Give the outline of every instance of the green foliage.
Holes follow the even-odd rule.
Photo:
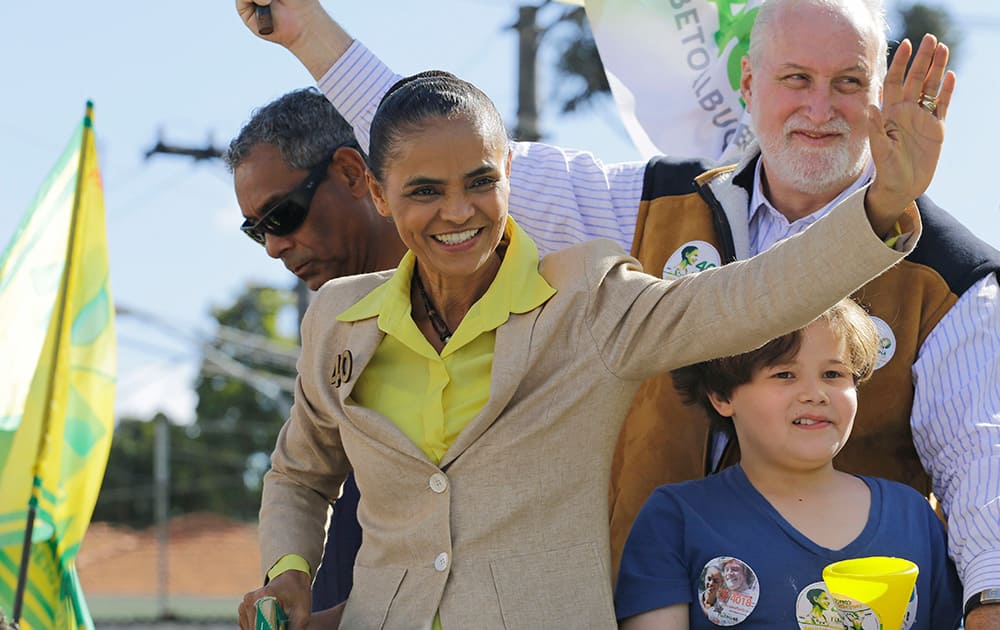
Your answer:
[[[169,516],[193,512],[212,512],[243,520],[252,520],[256,517],[260,496],[259,480],[266,468],[266,453],[256,457],[230,445],[227,435],[208,436],[194,425],[186,426],[169,423],[168,428],[169,456]],[[154,523],[154,481],[155,422],[131,418],[121,420],[116,428],[110,457],[101,492],[92,520],[117,523],[137,528],[148,527]]]
[[[915,51],[925,33],[932,33],[937,36],[939,40],[947,44],[950,51],[950,66],[954,67],[961,47],[962,35],[949,11],[943,6],[936,6],[921,2],[916,2],[898,9],[899,18],[902,24],[902,30],[893,34],[894,41],[890,41],[890,60],[894,54],[899,42],[906,38],[910,39]]]
[[[278,330],[278,318],[284,308],[294,305],[294,294],[288,290],[262,286],[248,288],[238,296],[234,304],[228,307],[213,309],[213,315],[220,324],[237,328],[241,330],[293,345],[296,340],[281,336]]]
[[[583,8],[566,9],[548,31],[557,54],[556,69],[556,77],[557,99],[562,113],[571,113],[584,106],[593,106],[598,100],[610,94],[610,89],[601,59]]]
[[[94,512],[92,520],[112,522],[138,527],[145,527],[153,523],[153,440],[154,422],[131,419],[121,419],[115,429],[109,458],[101,490]]]
[[[296,340],[280,334],[279,321],[295,303],[291,292],[267,287],[250,287],[229,306],[212,312],[220,327],[215,338],[204,344],[202,367],[195,386],[198,397],[195,423],[185,426],[169,423],[169,497],[170,515],[199,511],[208,511],[243,520],[255,520],[259,505],[261,479],[269,464],[269,456],[291,404],[290,384],[295,373]],[[121,420],[116,429],[104,482],[93,519],[144,528],[154,522],[154,487],[153,468],[155,429],[154,422],[130,418]]]

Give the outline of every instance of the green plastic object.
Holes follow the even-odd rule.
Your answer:
[[[256,630],[287,630],[288,622],[288,616],[282,608],[275,597],[269,596],[257,600],[256,605],[256,617],[255,626]]]

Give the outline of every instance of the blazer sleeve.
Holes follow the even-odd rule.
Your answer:
[[[351,468],[341,442],[336,409],[327,408],[322,395],[324,380],[323,348],[332,347],[326,343],[331,328],[329,324],[321,325],[324,303],[317,299],[307,312],[302,325],[302,352],[299,360],[295,394],[290,416],[280,431],[271,459],[271,469],[265,474],[259,520],[259,536],[262,569],[265,573],[284,555],[295,554],[305,558],[314,574],[322,557],[328,508],[339,495],[341,486]]]
[[[712,358],[733,355],[755,349],[775,337],[803,327],[826,310],[901,260],[915,245],[921,230],[920,220],[912,204],[905,217],[913,233],[898,250],[888,247],[872,230],[863,206],[867,187],[857,191],[811,227],[752,258],[674,280],[662,280],[641,272],[641,268],[635,260],[606,248],[587,261],[587,282],[594,288],[588,304],[590,331],[608,370],[624,379],[639,379]]]

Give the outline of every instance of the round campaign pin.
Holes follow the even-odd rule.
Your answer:
[[[672,279],[721,265],[721,257],[717,249],[711,244],[705,241],[695,240],[686,243],[677,249],[670,257],[664,267],[662,275],[663,279]]]
[[[876,370],[887,364],[893,357],[896,350],[897,344],[895,336],[890,326],[885,321],[878,317],[874,316],[870,316],[871,320],[875,323],[879,337],[878,355],[876,361],[875,368]]]
[[[877,613],[867,605],[852,599],[836,597],[829,594],[824,583],[820,581],[810,584],[801,590],[796,600],[796,617],[800,630],[881,630],[882,625]],[[901,630],[909,630],[914,623],[917,607],[915,589],[908,604]]]
[[[796,617],[800,630],[842,630],[846,628],[861,630],[880,630],[880,625],[878,619],[871,610],[860,606],[853,606],[845,613],[838,609],[838,603],[828,592],[823,581],[810,584],[801,590],[796,600]]]
[[[711,559],[700,572],[698,588],[700,609],[712,623],[719,626],[732,626],[743,622],[754,610],[759,600],[759,584],[756,574],[748,564],[735,557],[722,556]]]

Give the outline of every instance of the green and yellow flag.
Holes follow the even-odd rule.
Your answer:
[[[94,628],[76,575],[75,558],[93,512],[108,457],[113,429],[113,408],[116,361],[113,302],[110,293],[103,193],[92,126],[93,108],[88,101],[84,121],[41,188],[0,261],[0,421],[0,607],[12,615],[30,503],[36,510],[20,620],[22,630]]]

